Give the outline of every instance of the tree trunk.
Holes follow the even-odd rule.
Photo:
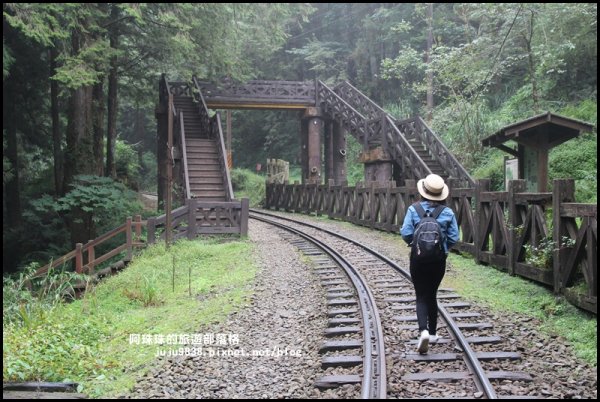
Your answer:
[[[427,42],[426,59],[426,64],[428,68],[427,77],[427,110],[426,119],[428,123],[431,123],[434,104],[433,99],[433,74],[430,68],[430,57],[432,49],[433,39],[433,3],[429,3],[427,10],[428,32]]]
[[[102,81],[94,85],[93,89],[92,112],[93,134],[93,150],[94,170],[94,174],[98,176],[104,176],[104,116],[105,104],[103,83]]]
[[[108,79],[108,98],[107,113],[108,117],[107,128],[107,144],[106,167],[106,175],[116,179],[115,150],[115,145],[117,133],[116,131],[118,100],[117,96],[118,80],[118,61],[116,56],[112,56],[110,63],[110,69]],[[109,37],[111,48],[118,49],[118,24],[111,25]],[[118,18],[119,10],[117,6],[113,4],[111,12],[111,20],[116,21]]]
[[[531,44],[534,31],[535,14],[533,10],[530,10],[529,30],[526,36],[525,33],[523,36],[528,56],[528,63],[531,85],[532,83],[532,92],[533,108],[536,114],[540,114],[539,99],[539,94],[537,86],[537,80],[535,74],[535,64]]]
[[[53,141],[54,180],[55,182],[55,192],[56,196],[61,196],[65,194],[63,190],[63,176],[62,143],[62,139],[59,115],[59,101],[58,97],[59,93],[58,82],[55,80],[50,80],[51,104],[52,135]],[[56,59],[58,55],[58,51],[54,46],[50,50],[51,74],[55,74],[57,66]]]
[[[5,185],[5,193],[4,193],[6,209],[6,215],[9,227],[17,230],[21,223],[21,215],[20,192],[19,179],[18,156],[18,147],[17,130],[15,118],[15,104],[10,102],[8,106],[8,116],[4,115],[4,119],[7,135],[7,149],[6,156],[11,164],[12,177]]]
[[[65,192],[69,191],[68,187],[76,175],[85,174],[95,174],[94,151],[94,126],[92,116],[93,86],[83,86],[72,91],[69,102],[68,123],[66,135],[66,148],[64,158],[64,182]],[[73,219],[70,223],[71,229],[71,238],[73,246],[77,243],[85,243],[89,238],[89,230],[86,226],[85,216],[74,211]],[[81,32],[74,30],[72,34],[72,51],[74,55],[78,54],[80,49],[84,46],[85,38]]]

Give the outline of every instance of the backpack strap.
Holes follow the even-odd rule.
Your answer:
[[[421,219],[425,216],[426,212],[420,203],[421,202],[416,202],[412,204]],[[445,205],[437,205],[435,209],[431,212],[431,216],[435,219],[437,220],[437,219],[441,213],[446,207]]]
[[[432,215],[434,217],[437,221],[437,219],[441,213],[441,212],[447,207],[443,205],[439,205],[433,210]]]
[[[420,203],[421,202],[416,202],[412,204],[416,211],[420,219],[422,219],[426,212]]]

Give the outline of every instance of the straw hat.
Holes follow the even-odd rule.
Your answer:
[[[443,178],[438,175],[434,174],[430,174],[424,179],[419,180],[417,184],[417,188],[422,197],[429,200],[436,201],[440,201],[444,200],[448,197],[449,193],[449,188],[444,182]]]

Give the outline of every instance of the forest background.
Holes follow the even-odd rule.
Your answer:
[[[320,80],[332,85],[346,79],[398,119],[421,115],[475,178],[491,178],[494,189],[502,189],[504,154],[499,150],[481,147],[481,140],[509,124],[547,111],[597,124],[597,5],[589,3],[551,4],[544,3],[452,4],[409,3],[191,4],[70,3],[62,4],[3,3],[3,273],[45,262],[122,223],[125,216],[141,213],[148,217],[157,213],[143,210],[136,197],[138,191],[156,192],[156,125],[153,111],[158,99],[158,83],[161,72],[174,80],[188,80],[194,74],[204,79]],[[298,174],[300,121],[296,112],[234,111],[233,116],[233,166],[254,170],[257,163],[265,164],[268,157],[291,161],[293,173]],[[597,203],[597,129],[551,150],[549,178],[575,178],[578,202]],[[362,165],[357,162],[360,145],[349,139],[348,176],[350,184],[362,179]],[[236,170],[233,178],[239,186],[252,177],[248,171]]]

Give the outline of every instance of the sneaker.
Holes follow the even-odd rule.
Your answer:
[[[429,342],[429,333],[427,330],[423,330],[421,333],[418,343],[418,352],[421,354],[426,354],[428,350]]]
[[[435,335],[429,335],[429,343],[437,343],[441,338],[441,337],[434,334]]]

